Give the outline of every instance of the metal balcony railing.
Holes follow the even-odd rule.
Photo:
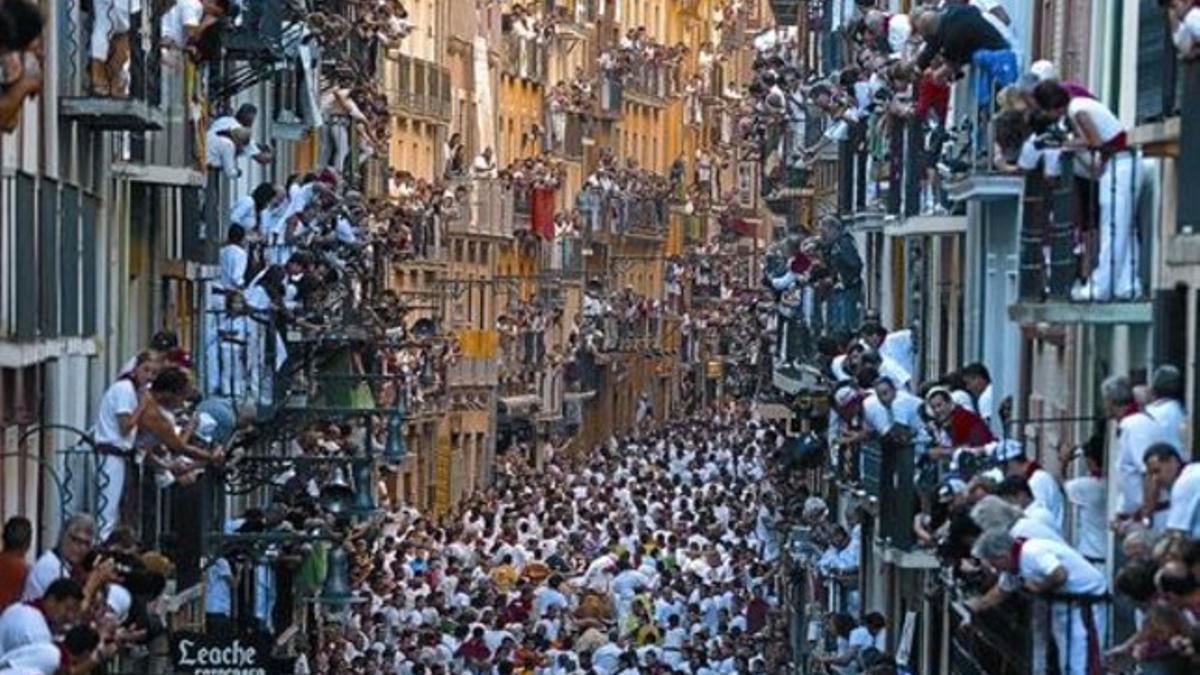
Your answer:
[[[1177,159],[1178,169],[1178,187],[1191,188],[1200,184],[1200,60],[1193,60],[1182,63],[1182,87],[1179,141],[1180,151]],[[1200,234],[1200,189],[1177,189],[1175,193],[1177,201],[1177,231],[1182,234]]]
[[[510,32],[504,35],[504,53],[502,59],[502,69],[508,75],[539,83],[544,82],[546,74],[547,49],[533,39],[524,39]]]
[[[393,66],[394,72],[389,92],[393,107],[400,111],[423,116],[441,119],[448,119],[452,109],[451,80],[448,68],[426,60],[400,55]]]
[[[0,175],[0,240],[5,242],[0,263],[0,337],[24,340],[65,336],[85,336],[94,334],[96,323],[96,295],[93,282],[96,277],[96,236],[100,204],[98,198],[73,184],[18,171]]]
[[[626,90],[631,94],[636,94],[660,100],[665,99],[669,94],[669,82],[667,66],[663,65],[654,66],[647,64],[638,64],[626,78],[625,83]]]
[[[605,77],[601,80],[600,99],[600,110],[602,114],[611,115],[621,113],[623,101],[623,85],[619,79],[612,77]]]
[[[1143,231],[1138,187],[1141,177],[1141,155],[1135,148],[1110,155],[1062,153],[1058,167],[1039,167],[1025,175],[1025,205],[1021,233],[1021,269],[1018,294],[1022,301],[1071,300],[1094,302],[1146,300],[1150,285],[1149,270],[1154,238]],[[1104,161],[1106,177],[1096,182],[1076,179],[1075,168],[1079,160],[1086,162]],[[1080,190],[1108,190],[1107,194],[1098,195],[1101,209],[1081,209],[1079,205],[1090,202],[1092,198]],[[1088,232],[1096,232],[1098,246],[1080,240]],[[1088,279],[1081,292],[1075,287],[1079,279]]]

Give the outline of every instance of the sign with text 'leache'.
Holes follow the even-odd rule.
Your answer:
[[[269,643],[243,637],[220,637],[201,633],[183,632],[172,636],[172,661],[175,673],[195,675],[269,675],[274,660],[270,656]]]

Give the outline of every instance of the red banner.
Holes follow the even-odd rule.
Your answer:
[[[555,213],[555,191],[547,189],[533,189],[531,193],[531,231],[536,234],[546,239],[553,239],[555,231],[554,217]]]

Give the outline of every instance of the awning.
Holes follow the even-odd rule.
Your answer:
[[[505,405],[510,414],[527,412],[539,405],[541,401],[540,396],[530,394],[505,397],[499,397],[499,401]]]
[[[935,216],[931,215],[911,217],[901,221],[884,225],[884,232],[886,236],[897,237],[943,235],[965,233],[967,228],[967,216]]]

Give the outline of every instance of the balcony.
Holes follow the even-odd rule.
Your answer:
[[[1152,222],[1154,195],[1139,194],[1135,180],[1125,180],[1127,193],[1112,198],[1132,202],[1130,222],[1123,225],[1113,220],[1095,223],[1099,231],[1099,252],[1093,242],[1076,242],[1076,205],[1081,198],[1076,193],[1079,183],[1072,178],[1076,158],[1073,153],[1064,153],[1057,174],[1068,179],[1047,178],[1042,171],[1032,171],[1025,178],[1020,238],[1020,262],[1018,302],[1009,308],[1009,317],[1020,323],[1150,324],[1152,316],[1152,304],[1148,292],[1151,286],[1150,270],[1155,238],[1142,222]],[[1111,288],[1117,290],[1103,293],[1104,281],[1087,297],[1073,297],[1076,279],[1089,275],[1094,279],[1111,279]],[[1140,163],[1140,155],[1131,150],[1116,155],[1108,160],[1121,170],[1132,174]],[[1106,240],[1117,242],[1111,248],[1117,255],[1105,255]]]
[[[797,25],[801,9],[804,3],[800,0],[771,0],[770,5],[775,18],[776,24],[782,27]]]
[[[1064,594],[1034,595],[1021,591],[1009,595],[1002,605],[974,614],[958,599],[952,600],[949,616],[951,672],[967,675],[1031,675],[1054,672],[1082,672],[1088,669],[1087,663],[1079,663],[1077,659],[1087,660],[1087,649],[1072,649],[1067,645],[1055,645],[1055,617],[1059,612],[1078,615],[1086,605],[1095,615],[1103,616],[1110,601],[1107,597],[1095,598]],[[951,591],[962,593],[964,583],[951,581]],[[1144,664],[1145,672],[1159,672],[1152,662]]]
[[[665,198],[645,199],[622,198],[603,196],[591,196],[583,209],[587,232],[593,236],[618,236],[654,240],[665,238],[669,214]]]
[[[390,79],[389,98],[393,113],[406,114],[444,122],[449,121],[452,105],[451,80],[448,68],[421,59],[400,55],[393,65],[393,73]]]
[[[548,151],[556,153],[568,159],[581,160],[584,154],[584,138],[590,135],[587,127],[588,123],[581,114],[566,112],[553,112],[546,110],[546,141],[545,146]]]
[[[601,81],[599,104],[599,116],[608,119],[616,119],[620,117],[623,111],[624,89],[622,82],[618,79],[613,77],[604,77]]]
[[[1178,187],[1200,185],[1200,61],[1193,60],[1183,64],[1183,78],[1180,123],[1178,169]],[[1178,203],[1177,210],[1177,232],[1181,234],[1200,234],[1200,189],[1176,189],[1175,194]]]
[[[654,67],[644,64],[636,65],[625,81],[625,94],[632,101],[656,107],[664,107],[672,91],[672,84],[670,75],[665,65]]]
[[[521,38],[509,31],[503,38],[502,72],[511,77],[523,79],[533,84],[544,84],[547,74],[547,51],[544,45],[540,45],[536,40]]]
[[[0,337],[22,341],[68,337],[86,337],[94,334],[96,323],[96,295],[93,283],[97,273],[96,233],[98,229],[99,199],[75,185],[18,171],[0,176],[0,240],[5,242],[0,265]]]
[[[123,67],[114,60],[94,61],[90,58],[92,37],[91,20],[84,20],[87,13],[67,12],[62,29],[65,33],[62,52],[63,68],[59,78],[59,110],[62,117],[98,131],[125,131],[144,132],[161,130],[165,123],[163,91],[178,91],[183,78],[182,67],[163,59],[159,21],[149,21],[150,34],[143,40],[135,33],[110,30],[107,37],[109,53],[116,54],[117,45],[124,43],[129,47],[128,65]],[[171,4],[164,0],[154,0],[156,17]]]

